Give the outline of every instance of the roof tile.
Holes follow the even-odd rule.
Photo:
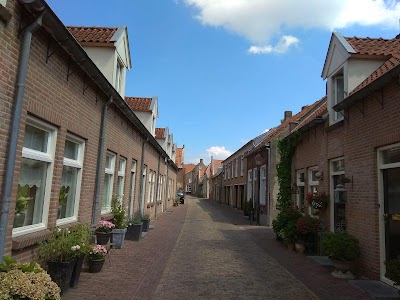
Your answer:
[[[142,111],[149,112],[151,111],[150,107],[153,99],[152,98],[138,97],[125,97],[125,101],[132,110],[137,111]]]
[[[156,128],[155,131],[155,135],[156,139],[165,139],[165,128]]]
[[[82,27],[84,26],[77,27],[71,26],[67,26],[67,28],[74,37],[79,43],[108,43],[112,44],[113,42],[111,40],[118,28],[98,27]]]

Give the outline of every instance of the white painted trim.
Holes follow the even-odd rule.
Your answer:
[[[344,175],[345,173],[345,168],[344,166],[344,171],[336,171],[336,173],[333,169],[333,164],[335,161],[344,160],[344,157],[339,157],[341,158],[337,158],[330,160],[329,164],[330,172],[330,176],[329,181],[330,179],[330,195],[329,199],[331,199],[330,202],[330,228],[331,232],[334,232],[335,228],[334,223],[334,188],[335,190],[333,176],[338,175]]]

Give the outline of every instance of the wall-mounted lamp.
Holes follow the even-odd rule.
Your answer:
[[[347,191],[342,184],[338,184],[334,190],[334,199],[335,203],[346,203],[347,201]]]
[[[339,181],[340,181],[341,184],[345,184],[348,183],[353,182],[353,176],[350,178],[343,176],[342,176]]]
[[[291,193],[294,194],[299,194],[299,189],[296,183],[293,183],[292,187],[291,188]]]
[[[320,181],[324,180],[323,179],[323,171],[319,171],[315,173],[315,177]]]

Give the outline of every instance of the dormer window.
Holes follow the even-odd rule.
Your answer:
[[[117,62],[116,79],[115,84],[115,88],[122,96],[123,94],[123,90],[124,86],[123,82],[124,78],[124,72],[125,68],[122,62],[118,59]]]
[[[344,78],[342,74],[334,77],[333,78],[334,97],[333,98],[334,101],[333,106],[337,104],[343,100],[345,95],[344,86]],[[334,121],[338,121],[344,118],[344,112],[343,110],[338,112],[334,112]]]

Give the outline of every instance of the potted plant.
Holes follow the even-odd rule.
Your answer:
[[[89,272],[92,273],[97,273],[101,271],[107,254],[108,253],[106,248],[102,245],[93,245],[88,255],[88,260]]]
[[[125,235],[127,230],[126,221],[126,211],[122,206],[122,199],[119,197],[115,197],[117,198],[114,198],[112,203],[113,223],[115,226],[113,230],[112,231],[112,237],[113,247],[118,248],[122,248],[124,239],[125,239]]]
[[[281,210],[277,216],[272,222],[272,226],[278,240],[283,240],[282,231],[290,221],[297,222],[297,220],[303,215],[297,210],[292,209],[290,208],[286,208],[288,209]]]
[[[134,215],[128,222],[127,233],[126,231],[125,239],[129,240],[133,240],[137,241],[141,239],[143,227],[142,215],[139,211],[134,214]]]
[[[2,265],[0,263],[0,287],[2,299],[37,299],[60,300],[60,289],[58,285],[52,281],[50,276],[34,261],[27,263],[21,263],[8,256],[4,256]]]
[[[29,196],[30,190],[30,189],[29,185],[26,185],[22,186],[18,185],[18,189],[16,197],[16,203],[14,221],[14,228],[23,226],[24,224],[26,212],[29,202],[29,201],[33,198]]]
[[[385,276],[392,280],[394,283],[394,285],[400,285],[400,256],[397,257],[397,258],[385,261],[386,271],[386,272]],[[400,289],[399,292],[400,294]]]
[[[316,240],[316,238],[318,231],[319,223],[319,219],[311,217],[312,216],[302,216],[297,220],[296,224],[296,228],[297,240],[295,243],[295,248],[298,252],[303,253],[305,252],[306,248],[310,248],[308,245],[314,241]]]
[[[305,200],[306,200],[306,203],[311,207],[315,209],[323,209],[327,206],[328,202],[328,197],[325,192],[320,192],[322,193],[308,193]]]
[[[111,233],[115,226],[112,222],[103,220],[101,220],[98,224],[95,230],[97,244],[101,245],[105,245],[108,243],[111,236]]]
[[[285,227],[280,231],[280,235],[282,236],[283,240],[287,246],[289,250],[293,250],[294,248],[295,241],[297,240],[296,223],[296,221],[294,220],[289,220]]]
[[[146,212],[142,214],[143,228],[143,232],[147,232],[149,230],[150,218],[150,214]]]
[[[321,250],[324,254],[328,255],[335,269],[331,274],[335,277],[345,279],[353,279],[354,277],[350,270],[352,269],[354,260],[360,255],[359,240],[346,232],[342,231],[343,232],[329,232],[323,235],[321,239]]]
[[[59,194],[59,202],[58,215],[58,219],[65,218],[66,216],[66,214],[67,200],[70,187],[69,186],[65,187],[66,186],[61,186]]]
[[[53,281],[57,283],[61,290],[61,295],[65,294],[69,289],[73,271],[75,264],[77,255],[81,254],[77,252],[80,248],[80,245],[76,244],[76,241],[68,228],[61,229],[56,227],[49,239],[40,243],[38,249],[38,256],[40,260],[47,265],[47,270]]]

